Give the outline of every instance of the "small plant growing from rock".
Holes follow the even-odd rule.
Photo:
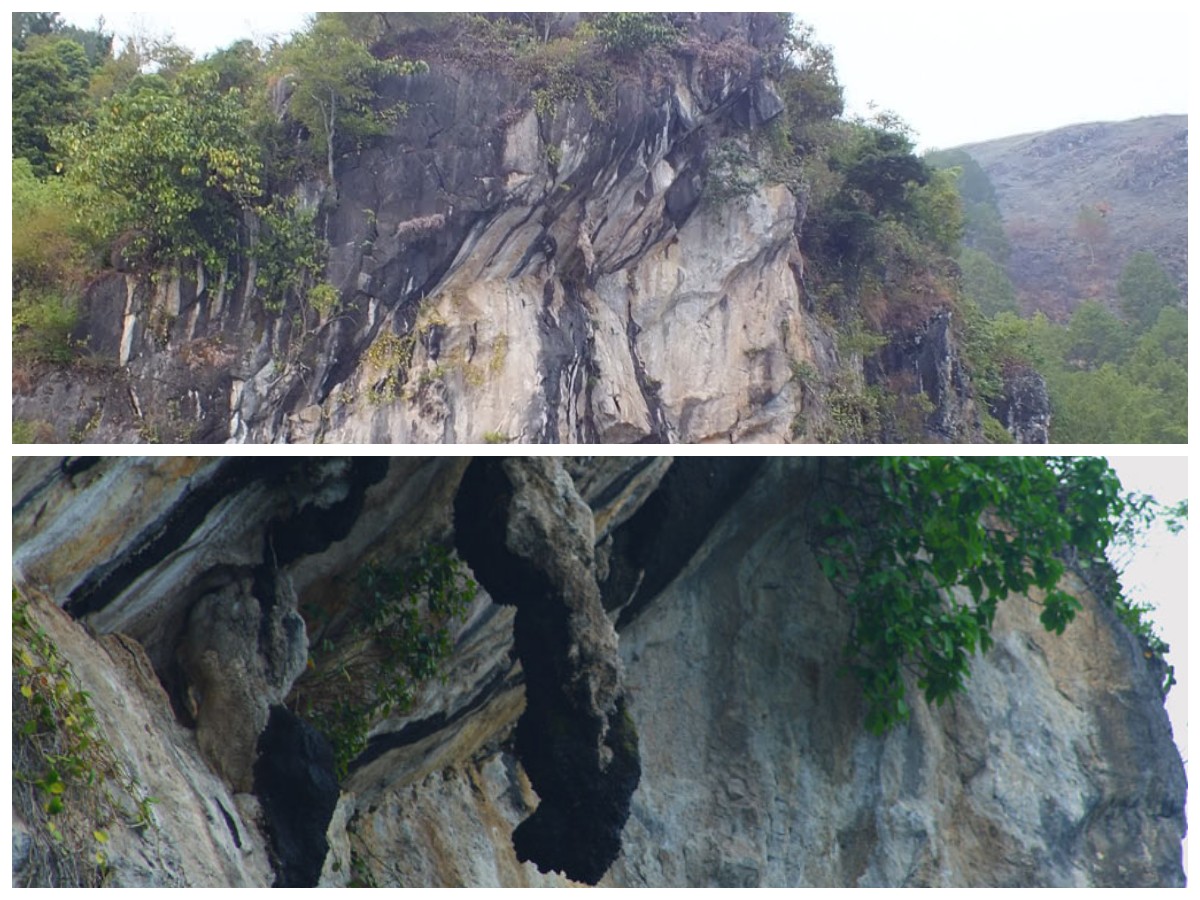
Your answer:
[[[71,667],[37,617],[29,601],[14,587],[12,597],[13,747],[13,807],[32,828],[28,852],[22,871],[30,884],[83,887],[104,885],[109,871],[108,847],[112,823],[123,820],[135,829],[153,825],[152,797],[146,796],[132,776],[121,766],[99,723],[88,692],[82,689]]]
[[[477,586],[461,561],[440,545],[431,545],[404,565],[369,562],[358,574],[353,606],[363,612],[362,633],[316,639],[308,673],[299,686],[297,705],[330,740],[334,747],[335,771],[339,779],[344,778],[352,761],[366,749],[369,729],[378,719],[411,710],[417,687],[434,676],[453,650],[451,626],[463,617],[477,595]],[[351,693],[338,685],[356,684]]]

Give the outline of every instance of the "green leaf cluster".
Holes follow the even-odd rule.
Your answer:
[[[61,135],[68,185],[76,201],[80,221],[88,223],[103,243],[123,235],[127,240],[127,255],[155,266],[173,266],[184,260],[199,260],[212,271],[220,272],[237,252],[241,216],[260,196],[261,161],[258,145],[249,135],[239,92],[219,90],[217,72],[198,68],[185,71],[171,83],[159,76],[141,76],[98,110],[94,121],[66,128]]]
[[[255,286],[265,308],[270,312],[281,313],[289,296],[305,296],[323,271],[328,248],[316,231],[314,212],[299,209],[294,199],[274,198],[270,204],[259,211],[260,234],[253,250],[256,262]]]
[[[1122,518],[1131,509],[1116,476],[1103,459],[1051,457],[886,457],[848,461],[846,475],[815,533],[814,543],[823,571],[850,606],[853,623],[845,649],[845,667],[862,685],[867,705],[866,726],[878,734],[909,717],[905,675],[910,676],[929,703],[941,704],[965,687],[971,656],[992,646],[991,630],[998,604],[1011,595],[1039,595],[1045,629],[1061,634],[1080,608],[1080,601],[1061,587],[1067,551],[1083,560],[1102,560]]]
[[[359,147],[363,139],[387,133],[395,119],[403,110],[395,105],[379,109],[376,88],[385,75],[416,75],[429,69],[424,62],[395,59],[377,59],[369,50],[366,41],[352,31],[347,19],[337,14],[317,14],[309,26],[279,52],[278,71],[292,83],[293,91],[288,112],[306,131],[314,145],[324,151],[330,183],[334,183],[334,163],[336,155]]]
[[[963,151],[940,151],[926,155],[926,162],[954,175],[966,214],[965,240],[959,256],[962,296],[959,305],[966,349],[978,395],[994,407],[1003,394],[1006,373],[1034,369],[1045,377],[1052,408],[1051,441],[1065,443],[1182,443],[1187,441],[1187,314],[1176,285],[1151,252],[1132,252],[1117,284],[1117,298],[1084,300],[1076,305],[1068,322],[1053,323],[1040,313],[1029,319],[1020,317],[1015,292],[1004,267],[1009,253],[991,182],[975,161]],[[1089,206],[1081,211],[1081,221],[1093,231],[1103,226],[1103,213]]]
[[[479,589],[461,561],[440,545],[432,544],[403,566],[369,562],[358,574],[353,606],[358,615],[352,627],[322,629],[313,644],[310,670],[299,682],[295,703],[333,743],[337,777],[344,778],[352,761],[366,748],[369,729],[380,718],[410,710],[418,686],[438,674],[440,666],[453,652],[452,625],[465,615]]]
[[[102,886],[110,868],[105,849],[112,824],[120,819],[137,829],[154,824],[150,808],[154,801],[121,766],[98,720],[89,694],[81,688],[69,663],[32,610],[30,601],[15,586],[12,593],[13,771],[14,806],[36,829],[26,870],[33,884],[56,886]]]
[[[618,56],[629,57],[645,53],[653,47],[672,47],[680,38],[679,32],[667,19],[665,14],[650,12],[611,12],[601,14],[595,21],[595,28],[606,52]]]

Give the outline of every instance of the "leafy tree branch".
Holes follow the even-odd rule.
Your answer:
[[[1106,551],[1118,535],[1127,540],[1161,514],[1177,520],[1187,509],[1162,510],[1152,499],[1123,492],[1118,478],[1103,458],[1031,457],[884,457],[849,461],[847,475],[815,534],[814,546],[826,576],[852,608],[852,627],[845,649],[845,669],[861,683],[867,703],[867,728],[878,734],[910,717],[904,674],[910,673],[927,701],[939,705],[965,688],[971,656],[993,646],[992,628],[999,603],[1013,594],[1041,593],[1041,624],[1061,635],[1082,605],[1061,583],[1069,560],[1083,566],[1104,563]]]

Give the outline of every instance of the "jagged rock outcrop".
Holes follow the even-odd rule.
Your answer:
[[[537,667],[555,667],[584,710],[607,709],[610,736],[623,727],[622,700],[636,728],[641,772],[615,858],[602,885],[1132,885],[1182,885],[1185,780],[1153,669],[1136,638],[1078,582],[1071,585],[1084,607],[1062,637],[1044,632],[1036,599],[1012,598],[999,608],[992,651],[974,661],[968,692],[936,710],[915,702],[911,723],[880,738],[865,732],[858,688],[837,673],[849,614],[823,576],[806,538],[834,463],[820,459],[604,459],[485,461],[476,468],[456,459],[282,460],[77,459],[18,459],[14,469],[14,573],[92,696],[109,742],[159,802],[155,832],[111,825],[112,883],[125,884],[522,885],[566,883],[518,860],[513,831],[560,790],[586,792],[586,782],[558,784],[539,799],[538,750],[556,747],[555,724],[536,711]],[[326,616],[353,623],[353,575],[371,558],[406,559],[460,531],[469,545],[471,528],[503,541],[517,560],[478,574],[500,603],[482,591],[453,628],[453,648],[441,675],[418,687],[414,706],[375,717],[367,745],[331,796],[328,755],[316,739],[280,740],[299,720],[267,726],[260,741],[252,794],[238,791],[201,752],[176,656],[217,577],[271,565],[248,582],[257,599],[266,571],[290,585],[309,626]],[[571,642],[519,622],[530,584],[575,585],[565,629],[588,621],[576,658],[557,656]],[[320,810],[287,834],[271,822],[282,779]],[[15,808],[14,851],[34,825]],[[586,756],[594,761],[603,725],[593,716]],[[14,852],[14,880],[30,877],[21,853]],[[521,727],[549,732],[541,745],[521,735]],[[337,690],[350,696],[361,683],[342,679]]]
[[[1003,392],[992,411],[996,418],[1007,429],[1016,443],[1044,444],[1049,442],[1052,411],[1045,378],[1039,373],[1026,366],[1016,366],[1005,372],[1003,380]]]
[[[529,85],[505,71],[480,71],[449,58],[436,60],[428,74],[392,78],[382,85],[381,103],[408,110],[387,138],[336,161],[336,185],[307,184],[296,190],[305,205],[321,208],[330,254],[328,277],[341,294],[340,310],[322,318],[289,305],[282,314],[267,312],[255,294],[253,260],[220,276],[201,272],[154,285],[114,272],[90,289],[78,334],[101,364],[78,373],[48,373],[15,397],[16,415],[88,441],[392,442],[776,442],[824,434],[825,406],[795,379],[797,367],[811,369],[824,383],[852,360],[838,360],[831,324],[819,320],[802,300],[803,261],[797,244],[807,199],[767,182],[731,192],[717,158],[731,148],[749,159],[750,139],[784,109],[757,56],[777,20],[770,14],[702,14],[688,22],[703,50],[679,55],[652,79],[618,79],[611,104],[602,109],[586,97],[534,104]],[[955,410],[935,412],[928,429],[933,439],[978,440],[978,425]],[[965,393],[957,383],[923,383],[936,405]]]

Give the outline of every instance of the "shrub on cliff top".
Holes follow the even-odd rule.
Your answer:
[[[596,19],[595,27],[606,52],[619,56],[632,56],[643,53],[653,47],[669,47],[679,40],[679,31],[669,23],[663,13],[643,12],[611,12],[603,14]]]

